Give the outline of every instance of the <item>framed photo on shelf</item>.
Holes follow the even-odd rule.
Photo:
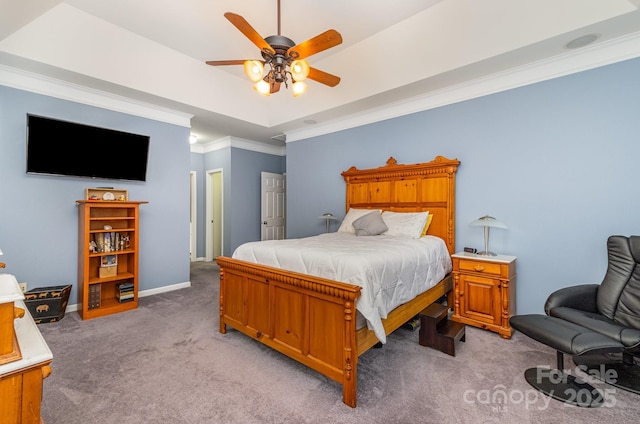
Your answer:
[[[101,262],[100,266],[103,267],[112,267],[117,266],[117,255],[105,255],[101,256]]]

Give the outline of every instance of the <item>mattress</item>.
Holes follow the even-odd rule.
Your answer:
[[[237,248],[233,254],[233,258],[356,285],[361,287],[361,295],[357,301],[357,310],[365,319],[368,328],[374,331],[377,337],[383,343],[387,342],[382,322],[394,308],[411,300],[443,279],[452,269],[451,258],[444,241],[438,237],[426,236],[416,239],[383,235],[366,237],[344,232],[337,232],[296,239],[274,240],[245,243]]]

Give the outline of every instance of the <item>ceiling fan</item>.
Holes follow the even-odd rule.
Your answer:
[[[301,43],[297,44],[287,37],[281,35],[280,0],[276,3],[278,9],[277,22],[278,34],[263,38],[242,16],[229,12],[223,14],[232,24],[260,49],[263,60],[236,60],[206,61],[208,65],[216,66],[233,65],[244,65],[245,74],[255,83],[254,88],[260,93],[267,96],[278,91],[283,82],[288,89],[289,79],[292,84],[293,95],[296,97],[306,91],[307,86],[303,81],[308,78],[331,87],[336,86],[340,81],[339,77],[311,67],[305,59],[310,56],[338,45],[342,43],[342,36],[336,31],[331,29]],[[264,72],[265,68],[269,69],[265,76]]]

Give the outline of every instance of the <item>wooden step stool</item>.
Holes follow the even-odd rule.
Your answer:
[[[435,302],[419,313],[420,322],[419,339],[419,344],[423,346],[427,346],[438,350],[451,356],[455,356],[455,342],[459,340],[465,342],[465,325],[461,323],[448,320],[448,306],[443,305]]]

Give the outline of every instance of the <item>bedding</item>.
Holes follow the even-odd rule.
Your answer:
[[[386,235],[390,235],[413,238],[420,238],[422,235],[428,219],[429,212],[399,212],[385,211],[380,215],[388,228]]]
[[[428,230],[433,219],[433,214],[429,213],[426,224],[422,232],[421,236],[423,236],[427,235]]]
[[[233,258],[356,285],[362,288],[360,297],[357,301],[356,308],[366,320],[368,328],[374,331],[380,342],[386,343],[386,336],[382,322],[394,308],[413,299],[417,295],[425,291],[443,279],[452,269],[450,254],[444,241],[440,238],[433,236],[410,238],[403,236],[384,235],[367,237],[358,237],[353,233],[344,231],[297,239],[277,240],[250,242],[239,246],[233,254]]]
[[[370,213],[375,210],[367,209],[360,209],[350,208],[337,231],[338,232],[344,232],[348,233],[355,234],[355,229],[353,226],[353,222],[359,218]],[[381,213],[382,211],[378,209],[374,211]]]

